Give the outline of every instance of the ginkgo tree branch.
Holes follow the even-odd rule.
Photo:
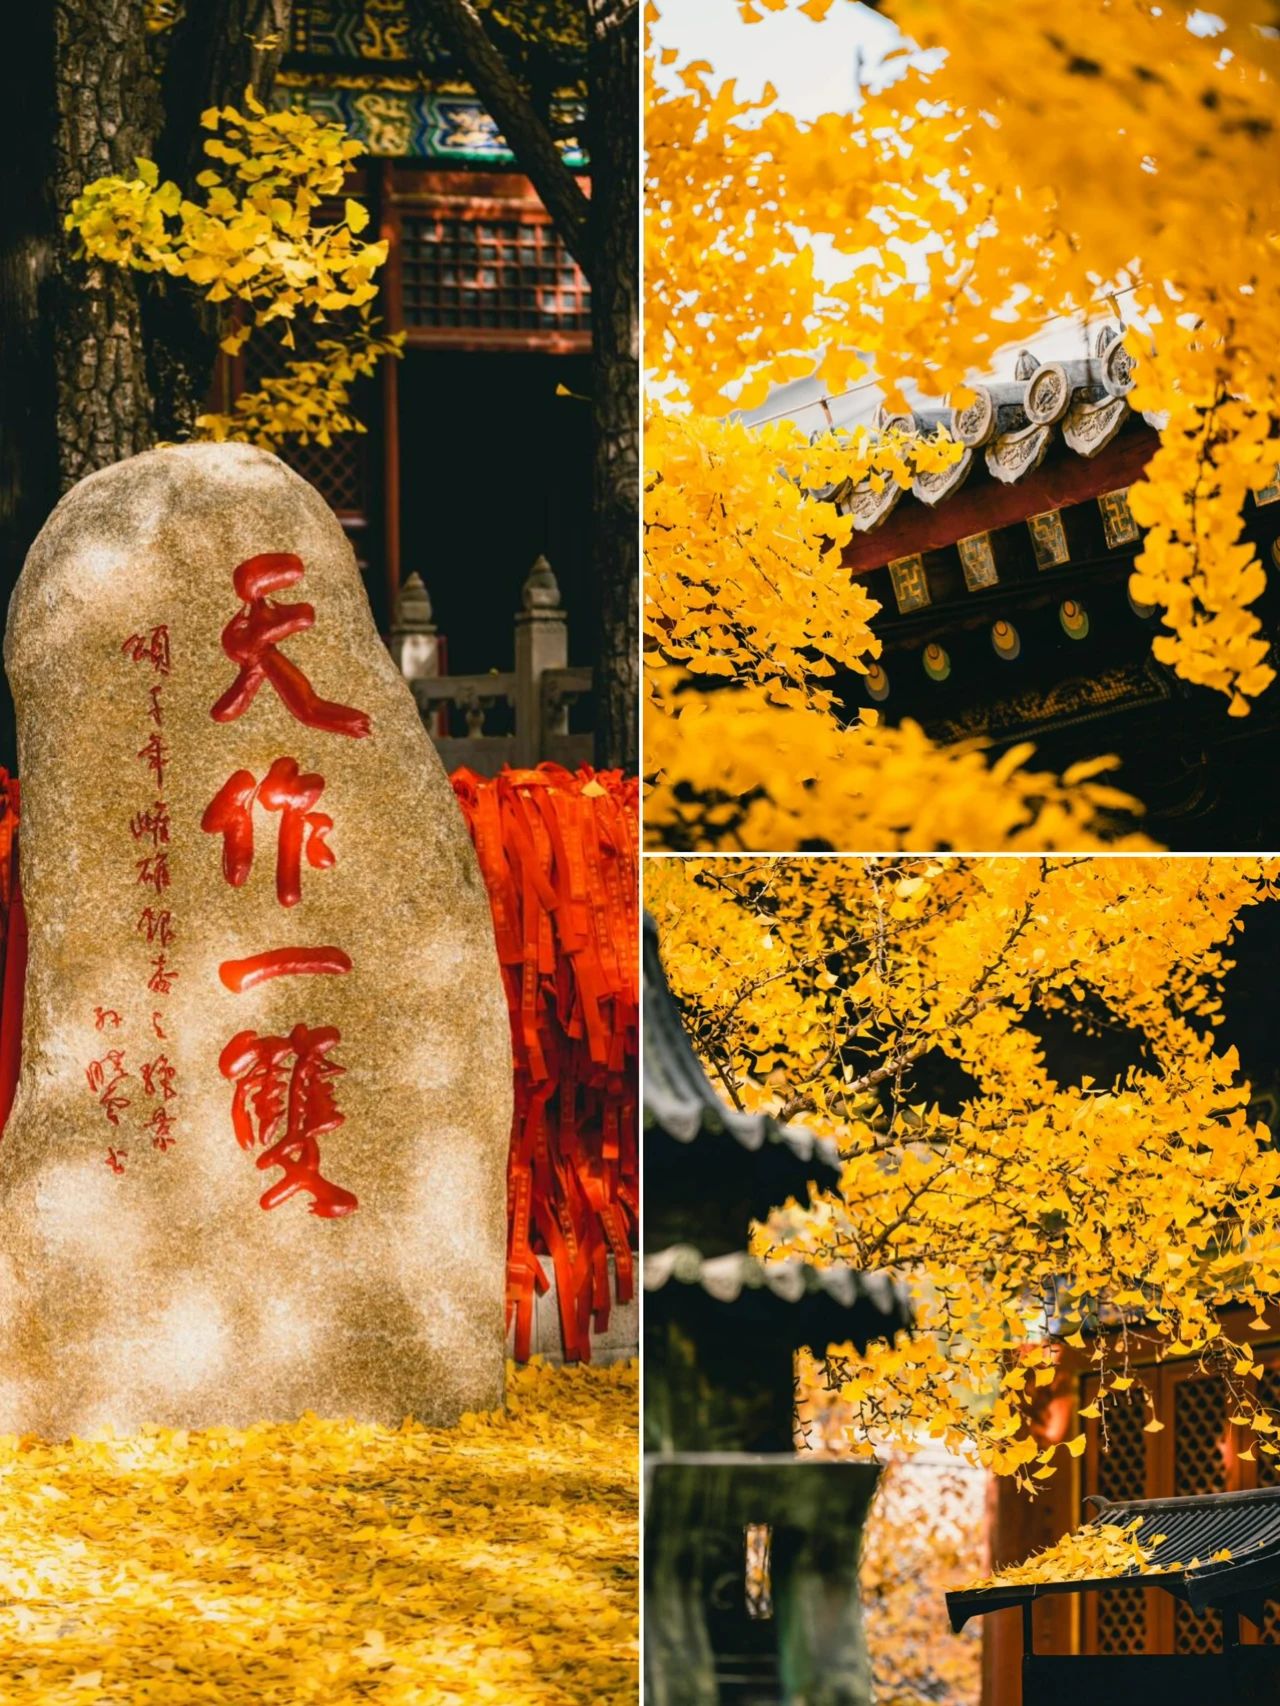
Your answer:
[[[551,216],[568,250],[592,283],[595,258],[591,237],[589,200],[565,162],[550,129],[539,116],[527,92],[487,33],[474,0],[414,0],[414,5],[456,52],[468,77]]]
[[[1008,955],[1032,919],[1039,890],[1037,889],[1020,910],[1001,948],[980,974],[965,999],[943,1026],[912,1043],[894,1050],[886,1061],[850,1082],[845,1091],[846,1101],[874,1089],[914,1064],[936,1045],[939,1037],[955,1033],[989,1004],[981,999],[981,993],[995,971],[1004,966]],[[784,1124],[814,1105],[809,1091],[797,1089],[783,1103],[776,1117]],[[843,1040],[837,1040],[809,1075],[809,1082],[819,1077],[843,1046]],[[879,931],[882,913],[877,910],[877,958],[882,954],[883,941]],[[1043,859],[1041,865],[1042,881],[1045,868]]]

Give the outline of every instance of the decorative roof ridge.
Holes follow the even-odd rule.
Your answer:
[[[877,492],[869,479],[827,489],[823,493],[853,518],[854,533],[871,533],[883,523],[909,489],[916,500],[931,508],[960,489],[981,460],[991,478],[1003,484],[1014,484],[1039,467],[1058,433],[1075,454],[1091,460],[1115,438],[1132,414],[1128,398],[1134,387],[1135,361],[1123,344],[1123,328],[1107,323],[1098,328],[1091,356],[1042,362],[1026,348],[1018,354],[1013,380],[996,378],[968,387],[974,397],[963,409],[942,405],[895,412],[881,404],[873,420],[876,431],[932,432],[943,426],[963,448],[959,461],[947,469],[916,474],[908,489],[888,480]]]
[[[700,1286],[711,1298],[724,1303],[734,1302],[744,1290],[767,1289],[785,1302],[796,1302],[807,1293],[824,1292],[844,1309],[866,1300],[885,1318],[904,1318],[909,1304],[903,1282],[883,1271],[861,1272],[841,1263],[820,1268],[798,1257],[768,1262],[743,1250],[707,1257],[694,1245],[683,1243],[646,1255],[643,1260],[643,1282],[646,1293],[660,1290],[671,1281]]]

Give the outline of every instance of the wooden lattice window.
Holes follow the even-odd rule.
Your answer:
[[[1123,1394],[1115,1394],[1108,1413],[1107,1428],[1108,1449],[1096,1461],[1096,1486],[1091,1489],[1111,1501],[1143,1497],[1146,1490],[1146,1391],[1141,1385],[1136,1385]],[[1144,1589],[1125,1587],[1097,1594],[1095,1648],[1102,1654],[1139,1654],[1147,1649],[1147,1595]]]
[[[1175,1386],[1173,1412],[1174,1490],[1178,1495],[1196,1495],[1228,1491],[1228,1481],[1225,1444],[1227,1433],[1227,1387],[1222,1380],[1207,1376],[1183,1379]],[[1174,1630],[1176,1652],[1182,1653],[1220,1652],[1222,1643],[1221,1620],[1217,1612],[1196,1613],[1188,1604],[1176,1602]]]
[[[527,202],[461,202],[453,198],[439,205],[405,208],[400,223],[401,300],[404,325],[482,341],[503,342],[505,334],[520,334],[525,341],[537,334],[582,335],[590,332],[590,296],[588,283],[542,210]]]
[[[1114,1500],[1212,1494],[1280,1484],[1280,1461],[1258,1450],[1255,1461],[1239,1455],[1250,1439],[1229,1420],[1229,1393],[1224,1380],[1201,1373],[1190,1363],[1174,1363],[1144,1370],[1127,1393],[1111,1392],[1106,1407],[1106,1451],[1102,1449],[1101,1425],[1096,1419],[1088,1422],[1081,1491]],[[1083,1596],[1083,1651],[1110,1654],[1152,1652],[1209,1653],[1221,1650],[1222,1624],[1216,1611],[1198,1616],[1191,1608],[1156,1589],[1120,1588]],[[1280,1355],[1274,1345],[1259,1349],[1265,1372],[1259,1382],[1258,1399],[1271,1409],[1280,1409]],[[1242,1640],[1280,1645],[1280,1603],[1269,1603],[1263,1628],[1242,1624]],[[1081,1382],[1081,1401],[1087,1406],[1098,1394],[1097,1376],[1089,1373]],[[1153,1413],[1165,1423],[1163,1431],[1144,1431]]]
[[[315,486],[333,510],[344,517],[363,517],[368,509],[367,439],[364,434],[342,433],[326,445],[285,440],[277,451],[282,460]],[[334,324],[317,326],[300,317],[295,326],[296,349],[282,347],[274,327],[257,332],[248,341],[239,364],[236,390],[255,390],[264,377],[280,375],[291,360],[308,358],[316,353],[316,345],[323,339],[342,336],[342,326]]]

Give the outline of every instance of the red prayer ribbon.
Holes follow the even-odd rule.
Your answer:
[[[606,1258],[614,1256],[618,1302],[634,1296],[633,1237],[638,1221],[638,783],[620,772],[570,771],[550,763],[486,778],[464,769],[452,776],[488,889],[511,1019],[515,1069],[515,1101],[509,1165],[508,1319],[515,1322],[515,1359],[526,1360],[530,1354],[534,1295],[548,1286],[538,1255],[552,1257],[566,1358],[590,1360],[590,1331],[606,1329],[611,1305]]]

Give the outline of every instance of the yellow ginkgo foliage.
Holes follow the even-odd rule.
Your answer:
[[[528,1367],[509,1371],[506,1412],[466,1416],[456,1429],[384,1428],[306,1416],[296,1423],[192,1431],[152,1428],[130,1438],[103,1434],[53,1445],[28,1437],[0,1440],[0,1691],[6,1706],[102,1701],[139,1706],[189,1706],[198,1701],[294,1706],[303,1701],[455,1706],[627,1706],[638,1689],[637,1373],[634,1363],[609,1369]]]
[[[1097,1523],[1065,1534],[1056,1542],[1015,1565],[1009,1566],[990,1576],[965,1584],[970,1590],[1054,1582],[1100,1580],[1136,1572],[1155,1573],[1151,1561],[1152,1548],[1140,1542],[1137,1532],[1141,1521],[1135,1518],[1129,1523]]]
[[[1045,1445],[1031,1426],[1037,1391],[1053,1383],[1063,1342],[1089,1357],[1099,1375],[1098,1417],[1134,1385],[1130,1361],[1189,1356],[1228,1381],[1235,1424],[1253,1429],[1259,1453],[1280,1455],[1280,1422],[1257,1401],[1254,1355],[1225,1330],[1220,1306],[1280,1304],[1279,1153],[1266,1126],[1248,1117],[1250,1090],[1222,1025],[1221,989],[1232,939],[1254,909],[1280,896],[1280,866],[1258,859],[1044,858],[649,860],[645,885],[671,983],[713,1082],[734,1105],[805,1124],[837,1141],[843,1166],[839,1192],[804,1211],[783,1203],[756,1233],[757,1252],[902,1272],[914,1293],[917,1332],[833,1357],[828,1370],[860,1436],[911,1450],[936,1439],[1033,1489],[1084,1447],[1083,1433]],[[1107,1039],[1119,1039],[1111,1070],[1088,1070]]]
[[[718,439],[710,423],[817,367],[832,396],[876,373],[891,406],[905,409],[904,386],[958,403],[1000,347],[1058,317],[1083,323],[1090,314],[1120,312],[1138,381],[1129,402],[1161,423],[1160,446],[1130,501],[1146,532],[1132,595],[1164,610],[1154,654],[1188,681],[1223,693],[1236,716],[1274,679],[1255,606],[1266,574],[1242,528],[1247,497],[1277,475],[1280,289],[1273,257],[1280,202],[1274,163],[1274,80],[1280,61],[1270,8],[1242,0],[1211,10],[1133,0],[946,6],[938,0],[890,0],[882,8],[909,38],[885,88],[863,92],[855,110],[803,121],[782,110],[771,87],[752,100],[671,45],[655,49],[647,117],[646,289],[651,416],[647,431],[647,630],[654,671],[647,728],[656,745],[651,839],[712,849],[740,833],[725,797],[777,793],[784,818],[796,800],[784,720],[808,712],[814,760],[805,803],[823,825],[784,844],[797,848],[837,827],[843,847],[962,846],[957,834],[924,844],[913,824],[896,841],[879,839],[873,804],[875,730],[843,727],[831,711],[821,636],[815,654],[787,652],[765,685],[773,729],[738,726],[736,685],[761,686],[759,664],[725,647],[726,628],[764,636],[787,627],[797,584],[812,628],[838,636],[875,614],[838,562],[848,525],[833,499],[843,478],[879,477],[872,443],[829,436],[821,451],[777,430],[753,456],[737,426]],[[740,0],[747,21],[788,8],[815,19],[814,58],[823,54],[821,22],[841,0]],[[1022,845],[1053,846],[1024,787],[1013,817]],[[776,576],[781,515],[807,504],[784,579]],[[669,726],[690,691],[705,691],[709,704],[696,729]],[[656,41],[678,43],[678,18],[649,9]],[[1081,799],[1078,813],[1105,839],[1108,820]],[[891,446],[898,467],[940,446]],[[796,483],[807,450],[825,477]],[[670,651],[685,622],[708,630]],[[663,671],[674,663],[688,685],[681,696]],[[707,789],[716,754],[722,757],[722,787]]]
[[[199,437],[247,439],[273,449],[285,436],[326,443],[334,432],[366,430],[350,412],[350,385],[370,372],[383,355],[399,355],[404,334],[377,337],[367,309],[378,291],[373,275],[386,260],[387,242],[361,239],[370,215],[362,202],[347,198],[340,219],[321,220],[322,206],[340,196],[346,172],[363,148],[336,126],[322,123],[304,111],[270,111],[246,88],[245,110],[212,107],[201,115],[210,166],[197,177],[199,198],[185,196],[175,181],[161,181],[156,162],[139,158],[134,177],[106,176],[86,185],[65,219],[91,259],[184,282],[210,304],[226,304],[220,342],[227,354],[239,353],[256,328],[275,324],[285,348],[294,348],[294,322],[326,324],[335,313],[362,311],[355,334],[322,339],[316,355],[243,395],[230,413],[199,417]]]

